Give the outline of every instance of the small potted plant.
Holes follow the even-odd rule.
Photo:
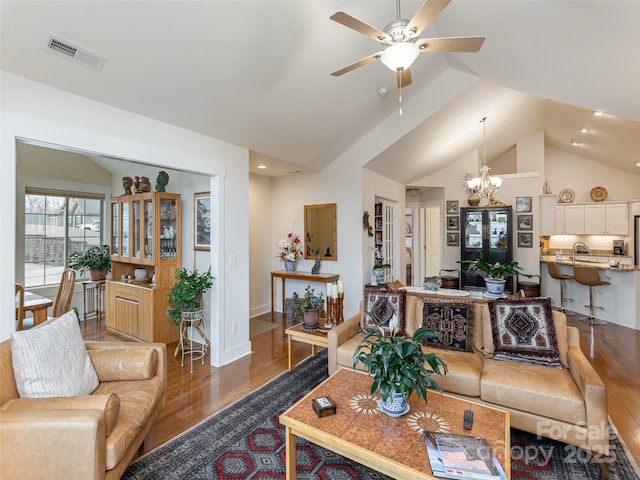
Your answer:
[[[373,269],[373,275],[376,280],[376,284],[382,283],[384,278],[384,269],[391,268],[390,264],[385,262],[382,254],[378,248],[374,248],[375,253]]]
[[[487,293],[491,295],[502,295],[504,291],[506,276],[512,276],[522,272],[522,268],[517,261],[512,261],[502,264],[498,262],[492,263],[493,255],[491,251],[487,259],[481,258],[474,260],[470,260],[458,261],[457,263],[469,265],[469,270],[476,271],[480,271],[486,273],[485,281],[487,288]]]
[[[303,248],[302,243],[298,235],[290,232],[287,236],[281,239],[278,243],[280,251],[276,256],[278,257],[280,261],[284,261],[285,265],[285,270],[291,272],[295,271],[297,260],[303,257]]]
[[[324,310],[325,301],[322,293],[315,294],[315,289],[308,285],[305,289],[305,293],[301,301],[296,304],[296,313],[303,313],[303,328],[310,330],[314,330],[318,328],[319,324],[319,313]]]
[[[111,271],[111,263],[108,245],[99,245],[90,247],[84,251],[72,253],[67,260],[67,267],[74,269],[81,275],[89,271],[91,280],[102,280],[106,278],[107,273]]]
[[[371,390],[371,396],[378,390],[381,398],[380,407],[383,412],[391,416],[399,416],[409,412],[408,397],[414,392],[427,403],[427,387],[442,392],[441,387],[431,378],[435,374],[442,376],[447,372],[447,365],[434,353],[427,353],[422,350],[422,340],[430,338],[437,338],[438,334],[432,330],[421,327],[417,329],[411,338],[397,336],[398,330],[397,324],[392,330],[391,336],[384,336],[382,327],[373,319],[378,328],[368,331],[354,353],[354,369],[360,362],[366,367],[368,372],[373,378]]]
[[[192,313],[203,309],[203,294],[211,288],[213,279],[210,267],[207,272],[199,273],[197,270],[189,271],[185,268],[176,271],[175,274],[177,281],[171,290],[168,296],[169,306],[166,311],[167,316],[171,318],[176,326],[179,326],[181,317],[184,311]]]

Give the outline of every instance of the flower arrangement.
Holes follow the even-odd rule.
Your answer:
[[[298,235],[290,232],[286,237],[281,239],[278,243],[280,250],[277,256],[280,261],[295,261],[303,257],[303,250],[302,243]]]
[[[374,248],[375,253],[374,264],[373,269],[391,268],[391,265],[387,263],[384,263],[384,258],[381,252],[378,248]]]

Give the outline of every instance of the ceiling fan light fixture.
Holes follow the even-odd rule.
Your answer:
[[[401,42],[388,46],[383,52],[381,56],[381,61],[386,67],[395,72],[402,71],[408,69],[419,55],[419,49],[414,43],[408,42]]]

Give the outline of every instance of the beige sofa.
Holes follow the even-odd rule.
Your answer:
[[[0,343],[0,478],[15,479],[119,479],[137,452],[166,401],[166,344],[110,342],[84,342],[99,380],[99,386],[91,395],[79,397],[35,398],[19,398],[12,364],[11,339]]]
[[[448,374],[443,378],[436,375],[434,379],[448,393],[509,411],[512,427],[581,447],[600,455],[609,455],[607,398],[605,386],[580,349],[578,329],[567,326],[565,314],[554,311],[553,317],[562,369],[543,366],[492,360],[493,344],[488,304],[478,302],[475,306],[476,326],[474,336],[475,352],[463,352],[427,347],[422,348],[435,353],[448,365]],[[329,375],[339,368],[353,368],[353,352],[364,336],[360,331],[360,312],[328,333]],[[406,295],[406,332],[409,336],[420,326],[424,301],[418,296]]]

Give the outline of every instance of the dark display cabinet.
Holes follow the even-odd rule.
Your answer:
[[[463,234],[460,242],[461,248],[461,260],[475,260],[481,257],[487,259],[492,254],[491,262],[507,263],[513,260],[512,239],[512,206],[500,206],[498,207],[483,207],[461,208],[461,222]],[[477,271],[469,271],[469,265],[461,264],[461,288],[476,289],[474,288],[485,288],[484,273]],[[505,293],[513,293],[513,277],[506,277]]]

